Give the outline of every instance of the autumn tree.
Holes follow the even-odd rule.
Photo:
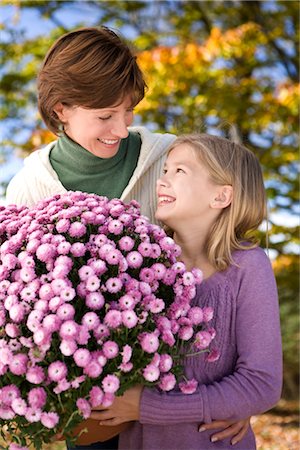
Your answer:
[[[45,129],[37,113],[35,78],[40,63],[50,44],[63,33],[81,25],[107,25],[118,29],[137,49],[139,62],[145,74],[149,88],[146,97],[137,108],[137,119],[152,129],[177,133],[193,131],[207,131],[242,141],[257,154],[263,167],[269,199],[269,249],[276,257],[274,266],[279,288],[282,318],[285,356],[285,395],[294,395],[297,391],[297,368],[296,353],[298,322],[298,263],[294,248],[300,243],[294,222],[277,223],[277,213],[287,213],[290,218],[297,213],[299,190],[297,172],[298,129],[299,111],[299,57],[298,53],[299,29],[299,3],[295,1],[143,1],[51,1],[3,0],[2,5],[14,5],[16,20],[28,11],[34,11],[47,25],[50,31],[31,38],[11,22],[2,23],[2,40],[1,44],[2,72],[1,88],[3,135],[2,157],[17,149],[26,154],[54,137]],[[79,20],[71,25],[69,15],[77,12]]]

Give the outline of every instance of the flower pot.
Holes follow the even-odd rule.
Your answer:
[[[129,426],[130,422],[125,423],[115,426],[107,426],[99,425],[99,420],[87,419],[79,424],[73,431],[73,436],[78,436],[81,430],[87,429],[87,432],[84,432],[77,438],[76,445],[82,445],[91,444],[95,442],[103,442],[108,440],[116,436],[122,431],[123,431]]]

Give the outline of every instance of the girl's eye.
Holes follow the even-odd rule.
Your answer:
[[[176,172],[179,173],[185,173],[183,169],[179,168],[177,168]]]

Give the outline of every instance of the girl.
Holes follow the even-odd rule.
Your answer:
[[[208,362],[205,355],[187,356],[184,361],[186,378],[198,380],[198,389],[189,395],[176,391],[164,393],[154,388],[142,388],[138,386],[128,391],[107,410],[93,413],[93,418],[100,419],[103,424],[112,425],[130,420],[136,420],[129,429],[120,434],[119,448],[129,450],[206,450],[215,448],[232,449],[229,438],[214,444],[208,432],[198,427],[199,418],[205,423],[216,419],[237,420],[266,411],[280,399],[282,379],[282,362],[279,312],[276,286],[270,262],[262,249],[258,247],[254,234],[266,215],[265,193],[261,169],[257,158],[245,147],[215,136],[201,134],[178,137],[172,144],[166,161],[163,175],[157,182],[158,205],[155,217],[164,222],[172,232],[175,240],[182,248],[182,259],[188,269],[196,266],[203,270],[204,280],[198,288],[194,303],[201,307],[210,306],[214,311],[212,326],[218,331],[213,344],[220,350],[220,358],[214,362]],[[245,437],[236,445],[236,449],[251,450],[256,448],[253,433],[250,427]]]

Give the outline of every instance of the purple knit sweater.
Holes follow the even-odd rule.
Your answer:
[[[282,356],[278,301],[275,280],[269,260],[262,249],[257,248],[252,250],[236,251],[233,256],[239,267],[233,265],[223,272],[217,272],[198,286],[195,305],[214,307],[214,318],[211,323],[218,332],[213,345],[220,350],[221,354],[219,361],[209,363],[205,361],[205,354],[185,358],[185,371],[188,377],[199,380],[199,388],[194,394],[188,395],[175,390],[168,393],[162,392],[155,388],[144,388],[141,400],[140,422],[134,422],[131,427],[120,435],[119,449],[130,450],[190,450],[233,449],[252,450],[256,448],[254,435],[251,429],[240,443],[232,447],[229,439],[211,444],[209,437],[213,432],[197,432],[199,424],[218,419],[243,419],[263,412],[274,406],[280,398],[282,381]]]

